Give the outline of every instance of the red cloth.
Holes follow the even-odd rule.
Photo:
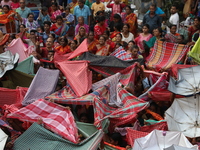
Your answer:
[[[88,61],[64,61],[62,62],[57,62],[58,66],[58,68],[62,71],[66,78],[69,84],[72,88],[76,94],[77,96],[81,96],[88,93],[91,88],[92,84],[92,73],[88,68]]]
[[[35,122],[40,118],[42,118],[43,122],[45,127],[54,132],[60,135],[66,139],[74,143],[78,143],[78,132],[74,119],[73,115],[69,109],[62,107],[54,103],[41,99],[40,99],[36,101],[28,105],[29,106],[24,107],[17,111],[13,113],[8,115],[8,118],[16,118],[22,121],[26,121]]]
[[[168,129],[167,122],[159,122],[161,123],[152,124],[154,125],[145,126],[141,127],[140,130],[140,131],[144,132],[148,132],[149,133],[156,129],[158,130],[162,130],[167,131]]]
[[[100,26],[96,24],[94,27],[94,34],[96,39],[99,39],[99,36],[102,35],[103,35],[103,34],[106,30],[106,26],[102,25],[104,26]]]
[[[198,65],[185,65],[177,64],[173,64],[172,67],[171,72],[171,76],[177,78],[178,78],[178,70],[180,69],[193,67]]]
[[[144,132],[135,130],[128,128],[126,128],[127,132],[126,136],[128,144],[131,145],[132,148],[134,145],[134,143],[135,139],[143,137],[149,134],[148,132]]]

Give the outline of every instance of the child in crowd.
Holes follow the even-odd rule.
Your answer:
[[[43,25],[45,21],[51,21],[50,16],[48,14],[48,8],[46,7],[42,7],[42,9],[40,10],[38,18],[37,18],[39,25]]]

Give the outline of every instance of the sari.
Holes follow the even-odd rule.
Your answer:
[[[108,55],[110,49],[110,45],[105,45],[101,47],[97,50],[97,51],[95,55],[106,56]]]
[[[72,52],[71,51],[69,46],[67,44],[65,47],[61,46],[56,47],[55,49],[56,53],[60,54],[61,55],[68,53]]]
[[[128,15],[125,13],[120,14],[122,15],[122,19],[124,23],[129,24],[130,28],[130,31],[133,35],[134,33],[135,38],[137,35],[137,29],[138,25],[137,22],[137,18],[136,14],[132,13]]]
[[[88,44],[88,51],[92,52],[96,50],[96,45],[98,44],[98,40],[94,39],[91,43]]]
[[[78,4],[78,2],[74,3],[72,2],[69,4],[70,8],[70,13],[74,14],[74,9]]]
[[[6,14],[4,14],[0,15],[0,24],[5,24],[5,26],[8,34],[9,33],[15,33],[16,32],[15,21],[13,16],[9,18],[8,17],[10,14],[15,13],[13,10],[11,10]]]
[[[177,39],[180,34],[179,33],[171,34],[173,33],[168,33],[165,35],[165,39],[167,42],[176,43],[177,43]]]
[[[50,17],[52,21],[56,21],[56,17],[59,15],[62,15],[62,12],[59,10],[55,10],[57,11],[52,11],[51,13],[51,17]]]
[[[115,31],[110,35],[111,40],[114,42],[116,41],[116,35],[121,32]]]
[[[106,32],[106,28],[105,24],[102,26],[100,26],[96,24],[94,27],[94,34],[96,39],[99,39],[99,37],[101,34],[102,36],[105,30]]]
[[[55,34],[59,36],[63,36],[66,35],[67,32],[69,28],[68,25],[67,25],[63,23],[62,26],[58,27],[57,28],[56,23],[54,23],[50,29],[52,32],[53,30]]]

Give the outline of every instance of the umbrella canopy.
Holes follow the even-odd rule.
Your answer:
[[[196,150],[196,148],[189,148],[176,145],[173,145],[169,147],[164,149],[165,150]]]
[[[193,146],[181,132],[168,131],[154,130],[146,136],[141,138],[136,139],[134,143],[133,149],[131,150],[163,150],[163,149],[168,147],[174,144],[177,145],[189,148],[196,148],[196,150],[197,150],[197,146]]]
[[[168,85],[168,90],[176,94],[187,96],[192,95],[199,93],[200,93],[200,66],[195,66],[193,67],[181,69],[178,70],[178,79],[176,80],[175,78],[171,77],[170,78],[169,87]]]
[[[0,129],[0,150],[4,150],[4,147],[8,137],[8,135],[4,133],[2,129]]]
[[[175,99],[173,103],[169,109],[165,112],[165,120],[166,120],[168,125],[168,129],[172,131],[178,131],[183,132],[184,135],[191,138],[200,136],[200,96],[198,95],[191,97],[179,98]]]

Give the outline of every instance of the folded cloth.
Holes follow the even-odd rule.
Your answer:
[[[14,64],[16,64],[19,59],[19,54],[17,53],[13,55],[10,51],[5,51],[5,52],[0,54],[0,79],[5,73],[5,72],[14,68]]]
[[[55,90],[58,80],[59,74],[59,70],[53,70],[45,69],[41,67],[40,67],[31,84],[26,94],[22,103],[22,105],[26,106],[27,105],[33,102],[38,99],[46,97],[48,95],[52,94]]]

